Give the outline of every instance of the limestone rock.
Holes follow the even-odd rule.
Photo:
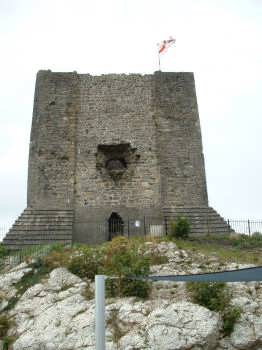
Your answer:
[[[19,282],[23,277],[23,276],[32,271],[32,268],[28,267],[27,263],[23,263],[13,268],[7,272],[1,275],[0,276],[0,312],[8,305],[8,301],[13,297],[15,296],[17,291],[15,287],[15,284]]]
[[[29,267],[28,266],[26,263],[23,263],[5,273],[1,275],[0,276],[0,291],[8,291],[8,289],[21,280],[24,275],[33,270]]]
[[[222,325],[220,315],[201,306],[191,303],[184,282],[160,281],[153,283],[153,289],[149,300],[138,300],[134,298],[113,298],[107,300],[106,313],[106,350],[113,350],[237,350],[262,350],[262,282],[234,283],[228,283],[232,296],[231,303],[242,308],[242,316],[237,322],[231,336],[225,337],[222,333]],[[69,272],[64,268],[57,268],[52,271],[48,277],[30,288],[21,296],[16,305],[8,314],[14,322],[9,332],[9,336],[16,336],[13,350],[90,350],[95,348],[95,324],[94,313],[95,309],[94,300],[88,300],[83,296],[91,293],[85,293],[88,284],[78,277]],[[176,273],[183,274],[189,271],[197,271],[204,262],[204,257],[197,253],[187,255],[181,250],[176,249],[174,245],[164,242],[160,245],[158,254],[168,256],[168,264],[156,265],[160,274]],[[27,264],[22,264],[0,276],[0,309],[5,306],[12,293],[16,293],[15,284],[32,269]],[[156,243],[149,242],[146,249],[151,252],[158,248]],[[212,264],[207,264],[209,268],[216,268],[216,261]]]
[[[213,349],[217,343],[219,336],[220,320],[218,315],[198,305],[187,302],[182,302],[169,305],[165,308],[160,308],[153,311],[148,317],[146,330],[147,330],[149,346],[150,349],[172,350],[179,349]]]
[[[94,331],[94,300],[85,300],[82,293],[87,284],[63,268],[59,268],[52,271],[48,279],[41,284],[37,284],[27,290],[10,313],[17,325],[10,330],[10,335],[16,335],[17,339],[14,344],[14,350],[51,350],[55,349],[64,350],[75,350],[94,349],[95,344]],[[123,350],[140,349],[197,349],[201,347],[212,349],[218,341],[220,322],[218,315],[200,306],[185,302],[172,303],[160,300],[138,301],[134,298],[116,299],[106,307],[107,331],[106,335],[107,349],[119,349]]]
[[[231,336],[231,342],[233,346],[237,349],[262,349],[262,312],[259,316],[248,314],[243,314],[239,322],[235,326],[234,331]]]

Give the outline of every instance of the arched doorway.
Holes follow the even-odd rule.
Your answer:
[[[121,235],[123,235],[124,231],[124,223],[120,215],[119,216],[116,212],[112,212],[112,213],[109,219],[108,220],[109,239],[110,240],[116,236]]]

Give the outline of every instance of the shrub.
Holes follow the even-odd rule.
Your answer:
[[[234,328],[235,323],[240,317],[241,313],[241,309],[230,305],[231,296],[227,287],[225,283],[221,282],[187,282],[187,288],[191,295],[193,301],[213,311],[221,312],[223,321],[223,331],[225,335],[230,335]]]
[[[241,309],[238,307],[231,307],[233,306],[229,307],[225,310],[224,309],[223,318],[223,331],[226,336],[230,335],[234,329],[234,326],[237,320],[240,318],[241,314]]]
[[[67,267],[70,261],[70,251],[64,249],[63,251],[60,251],[60,248],[59,250],[55,250],[51,251],[48,255],[42,258],[43,265],[44,265],[47,267],[51,270],[55,268],[62,267]]]
[[[0,243],[0,259],[8,255],[9,251],[6,249],[2,243]]]
[[[8,318],[5,314],[0,314],[0,339],[4,338],[7,334],[7,332],[10,327],[10,322]]]
[[[173,222],[171,222],[171,236],[177,238],[188,238],[190,231],[191,227],[189,222],[187,218],[183,217],[178,217],[175,223]]]
[[[68,266],[69,271],[75,274],[81,278],[87,278],[93,280],[94,280],[96,274],[98,273],[100,261],[98,252],[95,250],[88,247],[84,247],[78,250],[79,255],[77,256],[73,256]]]
[[[228,304],[230,299],[229,293],[225,283],[221,282],[188,282],[187,287],[188,291],[189,291],[194,302],[207,308],[213,311],[223,311]]]
[[[49,250],[50,248],[51,253],[53,251],[59,252],[62,252],[68,248],[65,248],[65,245],[61,243],[54,243],[52,245],[51,243]]]
[[[149,258],[144,256],[136,247],[132,246],[132,242],[123,237],[116,237],[104,248],[102,266],[102,270],[105,275],[117,277],[113,279],[108,278],[106,281],[106,285],[107,295],[112,297],[119,296],[135,296],[143,298],[147,297],[150,291],[150,282],[141,279],[137,280],[131,277],[144,276],[148,276],[150,269]]]

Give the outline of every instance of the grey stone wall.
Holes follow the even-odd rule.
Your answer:
[[[195,206],[207,206],[208,202],[203,152],[202,149],[202,141],[193,73],[166,73],[156,72],[154,76],[155,87],[153,102],[155,106],[154,120],[157,134],[157,152],[160,166],[161,176],[162,207]]]
[[[77,119],[80,107],[79,98],[78,76],[74,73],[53,73],[50,71],[40,71],[37,75],[35,93],[33,116],[30,143],[28,175],[28,207],[43,209],[55,209],[60,208],[73,207],[74,197],[75,155],[76,142],[75,141],[75,132]]]
[[[59,209],[68,208],[74,210],[74,238],[78,241],[104,241],[104,232],[90,230],[91,222],[107,220],[112,212],[118,212],[123,219],[132,218],[142,219],[146,215],[160,218],[163,207],[196,206],[208,206],[203,153],[193,73],[167,73],[157,72],[152,75],[144,75],[132,74],[91,76],[87,74],[67,73],[53,73],[49,71],[40,71],[37,76],[31,136],[28,178],[28,207],[39,209]]]
[[[112,207],[117,206],[134,208],[153,207],[158,205],[160,200],[160,174],[157,156],[155,126],[152,120],[152,102],[151,89],[152,77],[136,75],[118,75],[94,77],[82,75],[80,79],[81,103],[77,132],[76,201],[76,206],[97,207]],[[120,145],[127,144],[128,150],[127,168],[121,178],[115,181],[107,171],[97,169],[97,158],[99,150],[99,145]]]

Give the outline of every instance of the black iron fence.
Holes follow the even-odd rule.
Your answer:
[[[88,231],[92,233],[92,236],[99,237],[99,240],[103,241],[107,241],[112,239],[116,236],[122,235],[127,237],[138,236],[147,236],[156,237],[168,235],[171,227],[170,223],[176,221],[166,217],[163,218],[146,216],[139,219],[127,218],[123,220],[122,219],[106,220],[102,222],[93,222],[89,221],[81,222],[80,224],[88,227]],[[222,229],[219,231],[212,232],[212,221],[208,222],[208,217],[206,222],[202,224],[200,229],[197,223],[191,222],[192,232],[193,235],[219,233],[223,234],[235,232],[235,233],[244,234],[251,236],[255,234],[262,234],[262,221],[252,220],[225,220]]]
[[[90,236],[95,237],[97,241],[105,241],[112,240],[116,236],[122,235],[127,237],[140,236],[160,236],[167,235],[167,229],[165,220],[163,218],[153,217],[145,217],[139,218],[111,219],[98,222],[99,221],[83,221],[75,223],[75,233],[76,241],[84,241],[85,237],[84,236],[89,233]],[[83,226],[85,231],[78,236],[78,231],[82,231]]]
[[[1,227],[0,225],[0,242],[2,242],[2,241],[9,229],[10,228],[6,225],[2,225]]]
[[[2,257],[0,253],[0,270],[5,266],[9,266],[13,267],[27,260],[32,261],[38,258],[44,257],[45,256],[57,246],[56,242],[55,244],[43,245],[36,245],[21,249],[22,250],[10,251],[12,252],[7,255],[3,256]]]
[[[237,233],[250,235],[248,236],[259,233],[262,234],[262,221],[252,220],[234,220],[228,219],[227,221],[228,227],[230,227]]]
[[[170,218],[165,218],[144,216],[144,217],[138,219],[136,218],[114,219],[97,222],[93,222],[89,221],[76,224],[75,231],[77,231],[77,225],[88,227],[88,231],[92,232],[92,236],[100,237],[100,240],[110,240],[116,236],[121,235],[129,237],[138,235],[141,236],[151,236],[153,237],[164,236],[170,233]],[[224,232],[226,233],[234,232],[251,236],[258,233],[262,234],[262,220],[233,220],[229,219],[224,221],[227,223],[228,230]],[[9,229],[9,226],[0,226],[0,242],[2,241]],[[211,226],[208,233],[212,233],[212,228]],[[191,223],[193,227],[195,223]],[[206,232],[198,232],[205,234]]]
[[[120,219],[112,220],[106,220],[102,222],[83,222],[84,226],[89,229],[85,233],[88,237],[90,234],[94,237],[99,237],[99,241],[107,241],[112,239],[116,236],[122,235],[127,237],[140,236],[160,237],[169,234],[170,228],[169,221],[167,218],[151,217],[146,217],[146,216],[139,219],[128,218],[124,220]],[[16,265],[23,261],[28,256],[35,258],[46,255],[53,248],[53,244],[49,244],[46,240],[46,245],[37,245],[29,247],[20,251],[15,251],[6,257],[0,257],[0,268],[4,265]],[[228,229],[226,233],[234,232],[247,235],[253,237],[257,236],[260,240],[262,233],[262,221],[258,220],[232,220],[228,219],[226,221]],[[8,231],[8,226],[0,226],[0,243]],[[79,240],[85,243],[85,237],[82,236],[83,240]],[[75,242],[79,241],[77,237],[75,237]],[[204,234],[207,232],[201,232]]]

